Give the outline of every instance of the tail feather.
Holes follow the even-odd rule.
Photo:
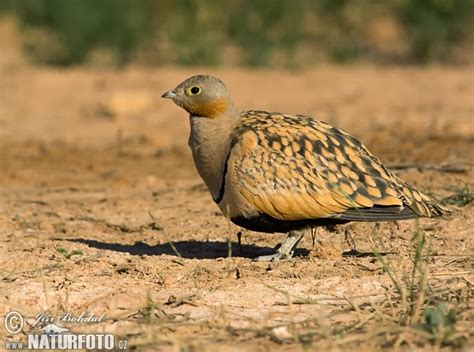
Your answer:
[[[415,212],[417,212],[420,216],[433,218],[434,217],[438,217],[449,213],[449,209],[441,205],[437,201],[423,193],[417,190],[410,186],[409,185],[412,195],[416,193],[418,197],[412,198],[412,202],[409,206],[413,208]],[[423,208],[422,211],[420,211],[420,208]],[[414,199],[419,198],[420,200]]]
[[[398,189],[399,196],[405,206],[409,207],[414,212],[420,217],[430,217],[428,218],[438,217],[449,213],[449,209],[445,207],[440,204],[435,200],[427,195],[419,191],[414,187],[396,177]]]
[[[367,208],[349,209],[343,213],[336,215],[338,219],[350,221],[365,221],[369,222],[388,221],[404,220],[417,218],[420,216],[414,211],[410,207],[390,206],[378,206]]]

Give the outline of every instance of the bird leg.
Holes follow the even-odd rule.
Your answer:
[[[241,241],[242,233],[242,231],[239,231],[237,234],[238,244],[239,248],[239,252],[242,253],[244,252],[243,249]]]
[[[291,259],[294,253],[294,251],[297,245],[302,238],[304,234],[305,230],[300,230],[296,231],[290,231],[286,239],[281,243],[279,248],[277,249],[276,253],[269,255],[259,256],[254,259],[254,261],[272,261],[272,262]]]
[[[356,244],[353,237],[352,236],[349,228],[346,228],[344,232],[344,238],[346,242],[350,247],[351,245],[351,251],[357,252]]]

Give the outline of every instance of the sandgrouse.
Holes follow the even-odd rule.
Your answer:
[[[259,256],[255,259],[273,261],[291,258],[296,247],[306,229],[321,226],[346,223],[352,221],[390,221],[442,215],[446,209],[402,180],[389,170],[355,138],[342,130],[308,116],[260,111],[238,111],[234,106],[226,86],[220,79],[205,75],[197,75],[186,80],[173,89],[164,93],[161,97],[171,99],[190,114],[191,129],[189,143],[197,170],[222,213],[234,223],[249,230],[271,233],[289,233],[274,255]]]

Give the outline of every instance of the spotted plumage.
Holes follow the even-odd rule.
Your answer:
[[[275,256],[267,256],[262,259],[277,259],[290,256],[305,229],[312,227],[356,221],[380,221],[410,219],[418,217],[432,217],[442,215],[445,209],[434,201],[399,178],[389,170],[355,138],[342,130],[308,116],[268,112],[255,110],[240,112],[234,108],[227,90],[222,81],[210,76],[195,76],[181,83],[175,90],[166,92],[163,96],[170,98],[190,113],[191,132],[190,145],[197,169],[222,212],[236,224],[251,230],[266,232],[291,232]]]
[[[265,111],[246,111],[241,114],[241,120],[232,137],[231,150],[240,145],[246,145],[246,151],[233,157],[231,151],[232,163],[227,166],[235,175],[234,182],[246,200],[254,204],[260,212],[280,220],[297,220],[321,218],[332,218],[342,220],[375,221],[405,219],[423,216],[430,217],[442,214],[442,208],[392,173],[356,139],[342,130],[307,116],[263,112]]]

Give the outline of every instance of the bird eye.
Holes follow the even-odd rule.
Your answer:
[[[190,88],[190,93],[193,95],[199,94],[201,90],[199,87],[193,86],[195,87]]]

